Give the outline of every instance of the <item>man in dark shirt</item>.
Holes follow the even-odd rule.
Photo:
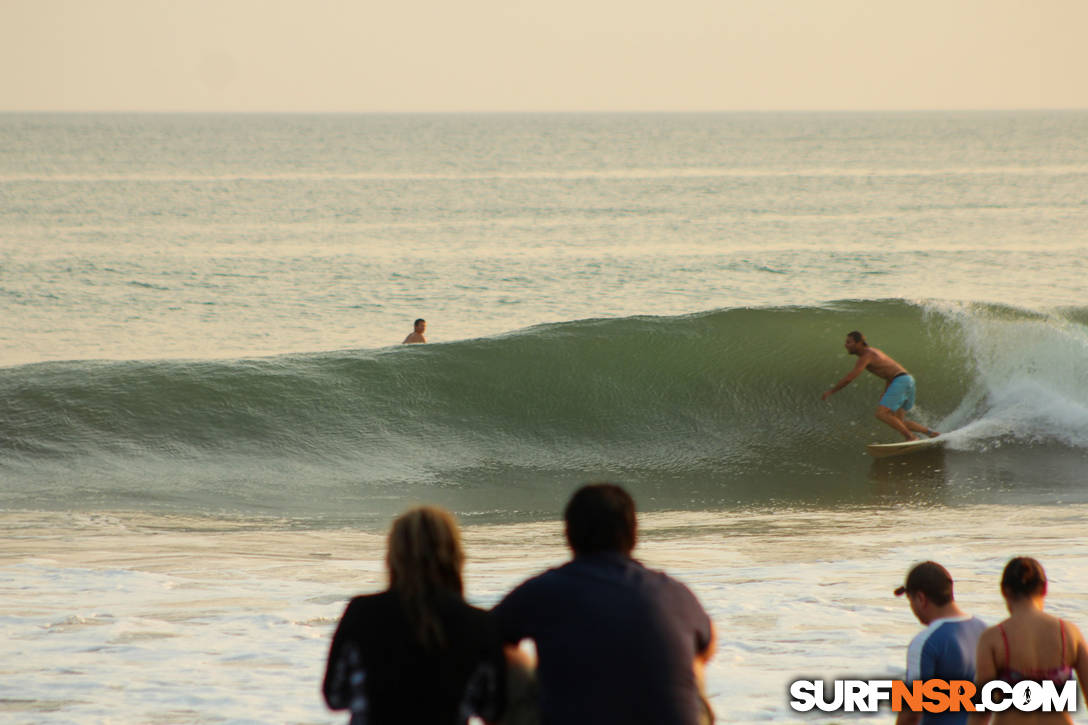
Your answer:
[[[504,598],[494,610],[503,640],[512,645],[526,638],[534,640],[537,651],[542,725],[620,725],[692,725],[709,720],[709,711],[700,692],[697,675],[714,650],[714,631],[709,617],[688,588],[663,573],[650,570],[630,557],[636,541],[635,503],[623,488],[610,484],[591,484],[576,491],[565,509],[566,537],[574,556],[569,563],[527,580]]]

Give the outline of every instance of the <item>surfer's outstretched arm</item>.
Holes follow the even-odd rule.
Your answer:
[[[869,362],[867,356],[863,355],[859,357],[855,367],[831,388],[822,394],[821,399],[826,401],[829,397],[843,388],[855,379],[865,370],[866,366]]]

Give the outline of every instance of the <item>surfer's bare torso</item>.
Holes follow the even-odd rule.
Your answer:
[[[865,369],[886,381],[886,387],[896,376],[907,373],[906,369],[881,350],[870,346],[863,341],[856,341],[847,336],[845,347],[848,353],[858,358],[854,368],[834,386],[823,394],[822,399],[826,399],[858,377]]]
[[[897,376],[907,372],[905,368],[881,350],[869,346],[862,352],[857,353],[859,357],[858,365],[889,382]]]

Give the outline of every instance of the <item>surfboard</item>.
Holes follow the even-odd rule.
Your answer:
[[[945,441],[943,435],[935,438],[925,438],[912,441],[903,441],[895,443],[888,443],[882,444],[878,443],[868,444],[866,448],[868,453],[875,458],[881,458],[914,453],[926,450],[931,450],[941,447]]]

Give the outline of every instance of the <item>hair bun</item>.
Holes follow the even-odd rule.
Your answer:
[[[1004,570],[1001,582],[1002,590],[1009,596],[1013,598],[1019,598],[1027,596],[1034,596],[1045,592],[1047,581],[1045,571],[1038,561],[1030,557],[1015,557],[1008,562]]]

